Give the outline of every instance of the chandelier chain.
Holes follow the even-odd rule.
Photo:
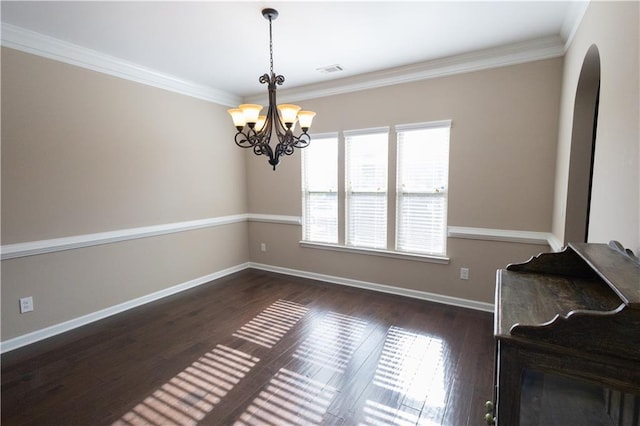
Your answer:
[[[273,69],[273,52],[272,33],[272,19],[273,18],[269,17],[269,35],[270,41],[269,45],[270,53],[270,70],[272,76],[274,74]]]

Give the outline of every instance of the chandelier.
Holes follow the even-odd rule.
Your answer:
[[[268,162],[275,170],[281,156],[294,154],[294,148],[304,148],[308,146],[311,139],[308,133],[309,128],[316,113],[311,111],[302,111],[300,106],[289,104],[276,105],[276,85],[282,85],[285,79],[283,75],[276,75],[273,70],[272,20],[277,19],[278,13],[275,9],[267,8],[262,10],[262,14],[269,23],[270,74],[265,74],[258,78],[261,84],[268,84],[268,106],[266,115],[260,115],[263,106],[255,104],[241,104],[238,108],[230,109],[228,111],[238,132],[235,136],[235,143],[242,148],[253,148],[254,154],[269,156]],[[299,123],[302,133],[295,137],[294,132],[296,123]],[[270,144],[272,135],[278,139],[274,149]]]

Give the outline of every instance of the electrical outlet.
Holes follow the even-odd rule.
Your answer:
[[[19,298],[20,304],[20,314],[33,311],[34,309],[33,301],[33,297],[28,297],[24,298]]]
[[[460,279],[463,280],[468,280],[469,278],[469,269],[467,268],[460,268]]]
[[[261,252],[266,252],[267,250],[266,245],[267,244],[263,242],[260,244],[260,248]]]

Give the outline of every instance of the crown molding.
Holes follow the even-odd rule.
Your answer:
[[[278,90],[278,99],[284,102],[329,96],[469,72],[558,57],[564,55],[566,44],[560,36],[552,36],[468,53],[359,75],[320,83]],[[191,82],[108,55],[10,24],[3,24],[0,44],[6,47],[140,83],[227,106],[235,106],[242,102],[267,103],[266,93],[255,94],[244,98],[225,91]],[[576,7],[575,19],[565,25],[565,32],[572,35],[580,22],[588,3]]]
[[[172,75],[166,74],[108,55],[13,25],[2,23],[1,44],[2,46],[84,68],[166,90],[227,106],[233,106],[241,103],[241,97],[224,91],[181,79]]]
[[[278,90],[278,101],[287,102],[335,95],[440,77],[518,64],[540,60],[549,59],[563,56],[565,43],[560,36],[551,36],[477,51],[449,57],[398,67],[320,83]],[[263,93],[244,97],[243,101],[249,103],[267,103],[267,96]]]
[[[574,1],[569,3],[569,11],[562,25],[561,32],[562,39],[565,40],[564,47],[565,54],[572,41],[591,1],[592,0],[587,0],[585,1]]]

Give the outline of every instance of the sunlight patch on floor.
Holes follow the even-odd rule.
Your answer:
[[[250,341],[259,345],[269,348],[274,346],[308,311],[309,309],[299,304],[281,299],[275,302],[264,310],[234,333],[233,336]]]
[[[390,327],[387,336],[374,378],[374,384],[387,389],[404,394],[408,398],[418,401],[424,401],[428,405],[434,407],[444,407],[446,396],[444,378],[444,369],[445,365],[444,346],[442,339],[410,332],[397,327]]]
[[[182,371],[114,423],[113,426],[134,426],[143,425],[160,426],[169,425],[186,426],[198,424],[260,360],[255,357],[222,345],[217,345],[213,350],[207,353]]]
[[[367,326],[366,322],[354,317],[333,312],[329,312],[317,325],[314,324],[313,330],[310,335],[295,352],[293,356],[301,360],[332,369],[337,372],[343,373],[360,341]]]
[[[373,380],[373,385],[393,393],[384,395],[385,401],[376,401],[375,397],[367,400],[363,409],[360,426],[395,425],[399,426],[412,425],[434,426],[440,424],[446,400],[445,365],[446,361],[445,344],[442,339],[414,332],[398,327],[392,326],[388,330]]]
[[[414,426],[418,424],[419,418],[419,411],[407,409],[405,406],[404,410],[394,407],[390,407],[380,403],[369,400],[367,400],[363,409],[364,415],[364,420],[359,426],[386,426],[390,425],[405,426]]]
[[[236,422],[234,426],[293,425],[321,425],[328,407],[336,393],[336,389],[323,383],[316,381],[292,371],[282,368],[274,376],[267,385],[252,402]]]

